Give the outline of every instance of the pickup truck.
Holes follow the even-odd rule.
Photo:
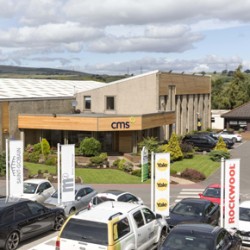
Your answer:
[[[166,220],[162,215],[156,214],[144,205],[121,202],[107,201],[96,206],[88,210],[84,210],[74,215],[70,216],[62,228],[56,242],[56,250],[64,250],[73,249],[78,250],[82,249],[87,250],[95,250],[100,249],[109,250],[113,249],[126,250],[143,250],[156,248],[161,245],[166,237],[169,230]]]

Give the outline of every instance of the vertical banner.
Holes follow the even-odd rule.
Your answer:
[[[20,197],[23,193],[23,142],[20,140],[11,140],[9,143],[9,168],[10,166],[9,173],[9,196],[12,197]]]
[[[148,178],[148,171],[149,167],[148,160],[148,150],[145,146],[142,148],[141,155],[141,182],[143,182],[147,180]]]
[[[169,216],[170,193],[170,154],[168,153],[156,153],[155,156],[155,203],[155,207],[154,211],[165,216]]]
[[[61,186],[62,198],[62,202],[72,201],[75,200],[75,145],[62,145],[61,148]]]
[[[240,195],[239,197],[240,186],[240,182],[239,184],[240,178],[240,159],[231,159],[225,161],[225,171],[224,169],[225,179],[224,185],[225,193],[225,218],[224,225],[225,229],[238,228],[239,216],[239,203]]]

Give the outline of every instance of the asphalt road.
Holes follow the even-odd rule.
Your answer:
[[[250,199],[250,180],[249,182],[250,174],[250,168],[249,164],[250,160],[250,140],[239,144],[236,144],[235,149],[231,150],[231,154],[232,158],[240,158],[241,167],[240,172],[240,186],[241,200]],[[146,205],[150,206],[151,204],[150,199],[151,195],[150,188],[150,184],[93,184],[92,186],[99,192],[109,189],[117,189],[129,191],[136,194],[143,199]],[[184,189],[200,189],[205,188],[208,184],[213,183],[220,182],[220,170],[219,170],[204,181],[199,183],[193,184],[187,184],[183,185],[177,184],[171,184],[170,190],[170,203],[173,203],[180,192]],[[26,241],[20,245],[18,249],[22,250],[33,249],[37,249],[36,246],[42,242],[47,241],[52,238],[57,236],[57,232],[49,232],[38,237],[34,239]],[[5,181],[0,179],[0,194],[5,194]],[[49,245],[54,244],[54,241],[50,241],[48,246],[48,250],[50,249]],[[246,249],[250,249],[250,248],[243,248]]]

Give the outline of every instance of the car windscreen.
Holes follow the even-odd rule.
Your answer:
[[[34,194],[36,191],[38,184],[30,183],[24,183],[23,193],[30,194]]]
[[[250,221],[250,208],[246,208],[240,207],[239,219],[243,221]]]
[[[173,250],[181,250],[185,249],[200,250],[202,249],[207,250],[214,249],[214,240],[208,235],[197,234],[193,233],[176,232],[174,233],[170,233],[164,243],[163,246],[164,249]]]
[[[178,202],[171,211],[173,213],[178,215],[193,216],[202,216],[204,208],[205,207],[199,204],[191,203],[186,203]]]
[[[221,194],[221,189],[219,188],[208,188],[204,191],[203,196],[210,197],[220,198]]]
[[[104,223],[103,223],[77,219],[73,218],[68,221],[68,222],[62,232],[61,237],[64,238],[72,240],[80,241],[84,242],[97,244],[107,246],[108,244],[108,225]]]

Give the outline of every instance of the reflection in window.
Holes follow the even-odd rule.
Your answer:
[[[84,96],[84,109],[86,110],[87,109],[91,109],[91,96]]]
[[[110,96],[106,97],[106,109],[109,110],[114,110],[115,108],[115,102],[114,104],[115,101],[113,96]]]

